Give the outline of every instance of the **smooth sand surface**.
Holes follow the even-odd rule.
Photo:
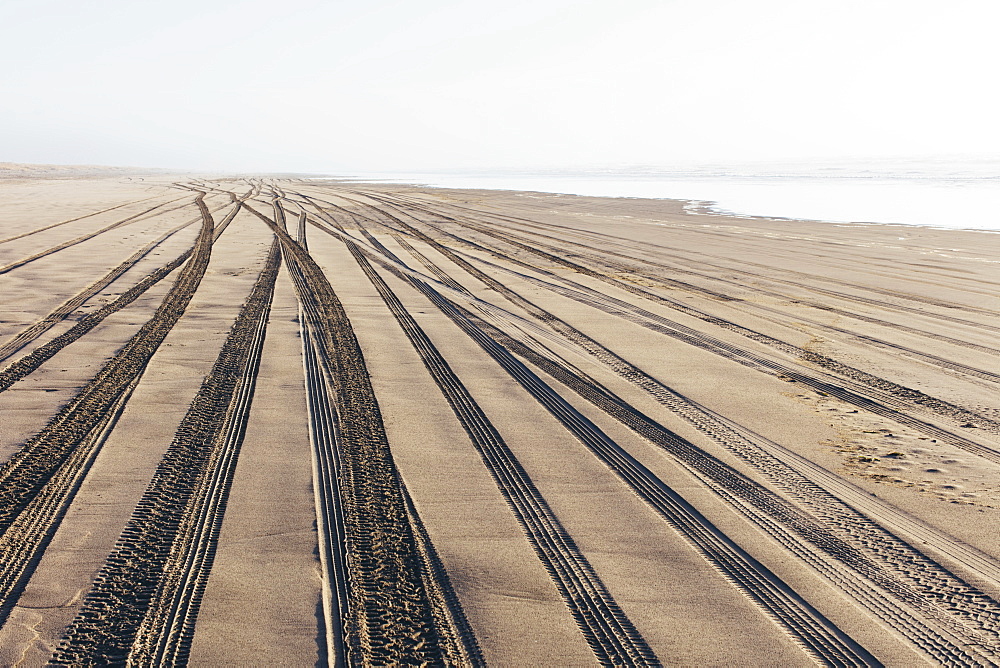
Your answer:
[[[316,630],[320,591],[317,560],[313,549],[317,540],[312,516],[314,509],[305,401],[302,395],[301,345],[298,339],[297,307],[291,282],[286,277],[278,283],[255,399],[219,541],[218,551],[199,616],[197,631],[192,646],[191,663],[202,665],[314,665],[320,656]],[[221,644],[218,638],[239,635],[240,643]]]
[[[201,563],[163,635],[123,635],[124,652],[175,646],[192,665],[317,665],[359,632],[325,616],[323,597],[350,590],[356,574],[321,563],[319,543],[330,529],[315,496],[353,481],[318,479],[317,402],[337,391],[335,365],[319,386],[306,378],[311,353],[302,316],[316,287],[295,275],[290,246],[304,227],[309,252],[341,302],[364,357],[395,468],[433,550],[421,586],[445,610],[438,633],[465,638],[465,661],[504,665],[595,665],[622,650],[668,665],[803,665],[853,656],[897,666],[1000,659],[1000,235],[988,232],[694,214],[679,202],[280,179],[205,178],[121,171],[0,165],[0,293],[0,347],[43,320],[50,325],[0,362],[0,373],[14,373],[23,362],[194,244],[202,221],[199,198],[218,226],[241,198],[266,218],[280,201],[289,235],[275,289],[249,413],[231,398],[225,413],[247,415],[219,432],[237,459],[200,511],[219,527],[197,543],[173,543],[164,563]],[[214,244],[211,261],[186,310],[158,347],[90,465],[66,464],[41,478],[44,494],[67,470],[80,472],[15,584],[0,590],[0,664],[44,666],[72,621],[103,619],[88,591],[130,538],[125,523],[161,502],[142,498],[186,414],[261,272],[275,234],[261,218],[244,208]],[[11,490],[26,479],[19,453],[150,319],[181,273],[177,269],[0,391],[0,468]],[[348,246],[356,248],[424,337],[416,348]],[[0,539],[33,545],[24,508],[3,496]],[[106,286],[58,311],[139,250],[187,222]],[[462,422],[477,410],[506,450],[485,450]],[[449,403],[440,379],[453,378],[476,408]],[[519,494],[550,514],[545,521],[524,516]],[[333,413],[332,436],[338,444],[351,417]],[[384,650],[357,640],[358,657]],[[428,359],[442,359],[449,371],[428,372]],[[154,609],[167,585],[160,582],[147,605]],[[675,495],[658,507],[653,488]],[[610,608],[618,621],[595,622]]]

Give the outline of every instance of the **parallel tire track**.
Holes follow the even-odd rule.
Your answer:
[[[322,573],[325,648],[328,662],[336,666],[346,665],[347,652],[344,637],[345,630],[343,622],[350,610],[350,589],[346,561],[346,532],[339,486],[331,482],[338,480],[340,467],[336,438],[336,418],[330,397],[333,393],[329,387],[321,364],[316,331],[320,318],[308,300],[300,300],[299,313],[303,343],[303,358],[312,460],[319,554]]]
[[[801,349],[768,336],[747,330],[737,332],[747,337],[844,377],[866,388],[876,398],[888,403],[908,404],[965,425],[974,421],[975,425],[994,433],[1000,433],[1000,422],[916,390],[911,389],[843,364],[823,355]],[[532,271],[546,274],[556,282],[545,281],[484,260],[479,260],[495,270],[514,275],[539,287],[663,333],[658,327],[665,324],[676,328],[678,324],[584,286],[532,267]],[[884,341],[831,326],[821,326],[876,346],[898,351],[947,369],[992,382],[1000,381],[1000,375],[974,368]],[[743,328],[710,316],[698,318],[734,331]],[[944,440],[957,438],[953,435]]]
[[[744,257],[739,259],[740,266],[754,266],[766,270],[767,274],[762,275],[734,268],[704,263],[717,269],[741,274],[753,278],[779,282],[832,296],[880,307],[887,307],[926,316],[965,324],[974,327],[1000,331],[1000,328],[955,318],[910,307],[888,303],[884,299],[874,299],[818,288],[805,284],[775,278],[773,274],[776,267],[747,261]],[[952,304],[920,295],[870,285],[862,286],[827,276],[819,276],[785,268],[781,272],[810,281],[820,281],[853,289],[871,292],[881,295],[937,307],[996,317],[998,312],[969,305]],[[505,222],[510,222],[535,229],[549,231],[553,228],[568,229],[562,226],[544,224],[529,219],[475,210],[452,204],[450,206]],[[565,239],[557,239],[542,232],[517,231],[565,244]],[[698,255],[726,261],[731,259],[700,252]],[[692,261],[690,257],[671,256],[689,265]],[[595,251],[594,247],[570,241],[572,245]],[[425,207],[427,202],[421,202]]]
[[[822,356],[812,357],[815,353],[792,347],[787,344],[745,328],[745,332],[734,329],[739,326],[701,311],[681,302],[657,295],[657,300],[674,309],[710,323],[732,330],[776,347],[836,372],[846,371],[845,375],[858,376],[876,386],[884,385],[887,381]],[[870,336],[797,315],[796,322],[806,323],[815,328],[844,335],[876,347],[889,348],[919,359],[933,365],[994,383],[1000,381],[1000,375]],[[796,303],[920,336],[944,341],[950,344],[995,355],[1000,351],[949,337],[913,329],[814,303],[792,300]],[[569,285],[562,277],[492,249],[481,248],[490,254],[556,281]],[[781,310],[756,303],[729,297],[729,301],[738,301],[743,309],[750,308],[770,315],[769,319],[782,326],[790,326],[781,320],[789,316]],[[619,271],[626,276],[637,276],[647,281],[665,285],[670,285],[663,278],[651,276],[620,264]],[[911,389],[894,384],[885,388],[914,398],[925,403],[937,400],[927,395],[917,394]],[[545,283],[534,276],[517,272],[507,267],[479,260],[498,270],[538,284]],[[953,415],[955,407],[944,407],[949,415]],[[791,299],[784,295],[767,293],[781,299]],[[603,261],[608,267],[613,264]]]
[[[324,615],[325,659],[329,666],[345,666],[347,661],[344,620],[350,611],[350,588],[346,563],[346,530],[339,485],[340,453],[337,447],[337,421],[332,399],[333,392],[321,361],[320,341],[323,319],[314,299],[309,299],[309,285],[300,269],[290,257],[286,263],[298,296],[300,330],[302,339],[304,379],[307,405],[320,564],[322,574],[322,604]],[[306,238],[301,234],[297,242],[305,249]],[[283,250],[287,258],[292,251]]]
[[[724,278],[720,274],[726,272],[736,273],[752,279],[765,278],[760,275],[734,268],[702,263],[719,270],[715,275],[676,266],[669,267],[669,272],[694,276],[700,279],[748,290],[780,300],[813,308],[849,318],[922,337],[946,342],[952,345],[992,355],[1000,354],[998,349],[884,320],[777,292],[746,281],[740,282]],[[666,287],[701,293],[721,301],[738,302],[743,306],[786,315],[774,309],[767,308],[760,304],[683,282],[639,270],[634,263],[644,264],[662,271],[664,265],[639,257],[616,252],[604,246],[599,251],[592,246],[562,238],[559,243],[583,249],[590,252],[576,253],[578,257],[599,263],[627,278],[635,277]],[[417,206],[419,210],[447,221],[453,219],[429,208],[426,202],[394,195],[395,199]],[[529,223],[538,228],[544,227],[529,220],[483,212],[477,213],[501,220]],[[551,224],[550,228],[562,229],[564,235],[588,238],[573,229]],[[545,274],[550,273],[508,256],[506,260]],[[690,262],[690,258],[684,258],[661,252],[660,256],[671,257],[678,261]],[[607,244],[615,244],[615,238],[607,235],[602,235],[601,241]],[[630,264],[608,259],[604,255],[628,261]],[[461,242],[478,246],[469,240],[456,237]],[[482,248],[488,252],[499,255],[499,250]],[[798,284],[784,281],[789,285],[803,287]],[[826,327],[823,323],[812,322],[817,326]],[[466,212],[475,210],[456,207]],[[593,255],[598,251],[602,256]],[[442,234],[449,234],[439,229]]]
[[[507,289],[459,258],[458,264],[515,303],[521,306],[612,368],[615,372],[651,393],[660,402],[768,476],[781,488],[816,513],[835,532],[840,533],[884,562],[894,574],[924,593],[929,599],[946,598],[953,612],[960,612],[967,621],[982,620],[971,625],[995,636],[997,628],[996,604],[953,577],[950,573],[886,532],[818,487],[815,483],[761,450],[774,444],[757,445],[735,429],[667,388],[568,325]],[[809,558],[813,566],[845,587],[877,613],[934,654],[942,657],[918,622],[908,621],[901,627],[901,614],[870,596],[868,584],[850,585],[826,565]],[[721,496],[736,499],[743,495],[733,495],[701,466],[694,464],[690,455],[676,450],[676,444],[641,427],[643,420],[638,414],[631,418],[618,409],[618,419],[648,439],[675,454],[700,474]],[[569,375],[537,353],[537,349],[526,346],[483,323],[494,338],[579,392],[568,380]],[[935,536],[929,536],[917,526],[917,532],[987,577],[996,572],[990,563],[981,563],[977,556]],[[781,535],[785,529],[768,521],[773,527],[761,526],[787,545],[790,539]],[[750,512],[750,520],[760,524],[767,518],[764,514]],[[931,611],[932,619],[941,616]],[[448,249],[438,248],[447,255]],[[433,273],[440,278],[440,270]]]
[[[829,357],[806,350],[719,317],[708,314],[687,305],[646,290],[627,281],[623,281],[553,254],[557,249],[550,246],[545,250],[523,242],[506,233],[476,223],[449,218],[448,221],[497,239],[581,274],[594,278],[658,304],[664,305],[707,323],[715,325],[847,378],[872,390],[889,395],[895,400],[904,402],[962,424],[971,422],[1000,434],[1000,422],[937,398],[852,367]],[[678,324],[667,321],[672,328],[679,329]],[[375,196],[376,200],[384,202],[385,198]],[[708,342],[710,337],[699,335]],[[572,285],[579,290],[585,286]]]
[[[140,219],[155,210],[184,198],[177,198],[167,202],[159,204],[139,213],[99,229],[95,231],[61,243],[49,248],[16,261],[0,266],[0,275],[7,273],[12,270],[57,252],[89,240],[108,231],[115,229]],[[188,206],[184,204],[167,210],[163,213],[176,210]]]
[[[81,220],[114,210],[153,199],[159,196],[154,196],[141,199],[132,202],[128,202],[63,221],[51,224],[9,237],[0,239],[0,244],[5,243],[36,234],[50,229]]]
[[[769,478],[775,485],[832,526],[893,564],[909,564],[904,573],[910,574],[918,563],[926,579],[929,569],[941,571],[940,565],[930,562],[837,497],[849,498],[855,507],[893,527],[901,526],[924,542],[957,560],[986,580],[1000,583],[1000,567],[991,559],[961,543],[885,506],[857,488],[782,447],[730,421],[670,389],[561,320],[522,298],[474,267],[460,264],[464,268],[512,302],[521,306],[606,365],[621,377],[646,391],[661,404]],[[398,232],[393,231],[394,238],[440,280],[460,291],[464,289],[410,245]],[[948,583],[948,575],[942,573],[936,586],[945,591],[958,583]],[[522,340],[510,343],[521,347],[520,356],[529,358]],[[838,490],[838,495],[830,494],[829,486]],[[366,235],[373,244],[378,244],[371,235]],[[528,344],[534,354],[540,349]]]
[[[408,518],[413,531],[422,567],[421,573],[425,589],[432,593],[430,600],[437,630],[447,648],[447,663],[464,666],[481,666],[485,664],[473,631],[466,618],[448,575],[436,552],[405,486],[400,485]],[[327,653],[337,665],[345,661],[341,613],[349,610],[349,592],[344,549],[345,542],[343,514],[336,485],[316,485],[316,505],[320,531],[320,556],[324,572],[330,574],[324,580],[324,610],[326,619],[339,621],[334,624],[327,624]],[[315,480],[335,480],[340,464],[335,439],[336,425],[329,397],[331,392],[320,364],[317,337],[321,322],[313,304],[307,301],[300,303],[307,397]],[[307,213],[303,209],[298,220],[297,241],[301,248],[307,249],[306,232]],[[300,291],[307,289],[301,272],[293,271],[293,280],[297,281]]]
[[[254,287],[230,331],[210,374],[206,377],[137,508],[53,658],[53,665],[102,665],[126,662],[130,665],[186,665],[200,602],[210,573],[230,487],[249,414],[274,286],[281,258],[279,243],[275,241]]]
[[[200,216],[173,228],[139,250],[107,274],[13,337],[0,347],[0,361],[3,361],[38,337],[59,322],[65,319],[74,311],[119,278],[164,241],[186,227],[201,221]],[[238,204],[216,228],[216,239],[221,232],[239,209]],[[213,214],[225,207],[219,207],[212,211]]]
[[[109,316],[132,303],[153,286],[187,261],[196,250],[198,242],[196,239],[195,245],[170,262],[157,268],[113,301],[80,319],[75,325],[63,333],[16,360],[0,371],[0,392],[4,391],[16,382],[24,378],[64,348],[85,335]],[[217,239],[239,211],[238,205],[215,228],[212,238]]]
[[[914,407],[965,424],[969,423],[1000,433],[999,422],[915,390],[903,387],[891,382],[755,332],[748,337],[765,344],[778,345],[781,351],[820,365],[826,363],[858,386],[857,391],[838,385],[836,379],[817,377],[806,371],[796,369],[707,335],[636,306],[575,283],[571,287],[543,282],[538,282],[544,287],[596,309],[628,320],[653,331],[666,335],[770,375],[788,378],[835,397],[868,411],[890,419],[991,461],[1000,461],[1000,452],[937,426],[910,416],[887,405],[893,403]],[[580,267],[581,273],[592,275],[642,296],[661,301],[659,296]],[[557,257],[560,264],[579,266]],[[865,397],[860,391],[871,393],[875,398]],[[745,329],[724,320],[735,329]],[[394,216],[394,223],[406,225]],[[539,254],[550,256],[547,252],[535,250]]]
[[[787,631],[811,656],[828,665],[879,665],[874,657],[832,624],[770,571],[723,534],[692,506],[602,432],[599,428],[574,409],[543,381],[469,319],[469,314],[438,294],[433,288],[400,272],[390,265],[383,266],[421,292],[471,338],[601,461],[707,558],[709,562]]]
[[[99,435],[143,372],[149,360],[187,307],[207,268],[212,248],[214,221],[200,197],[197,201],[203,216],[203,226],[191,258],[153,316],[98,373],[49,423],[44,429],[33,437],[0,468],[0,534],[5,545],[16,547],[20,551],[0,561],[0,620],[6,617],[75,492],[80,480],[103,441]],[[45,515],[31,517],[37,510]]]
[[[887,508],[873,502],[871,497],[784,448],[728,420],[669,388],[573,327],[510,290],[505,286],[477,269],[445,247],[437,249],[471,274],[513,303],[520,306],[615,372],[619,376],[647,392],[662,405],[764,474],[781,489],[830,523],[853,535],[861,545],[875,546],[904,563],[920,562],[913,551],[818,484],[816,480],[821,479],[824,485],[832,485],[876,516],[886,516]],[[924,541],[965,564],[985,579],[1000,583],[1000,566],[967,546],[913,522],[908,516],[892,513],[891,527],[901,523]],[[391,231],[395,239],[440,280],[458,291],[466,291],[414,248],[397,232]],[[527,359],[530,352],[536,365],[548,352],[522,339],[514,341],[506,334],[493,330]],[[382,253],[389,253],[367,230],[361,230]],[[425,237],[426,242],[436,246],[437,242]],[[937,564],[924,564],[932,568],[942,568]]]
[[[448,593],[427,588],[436,581],[423,570],[428,560],[421,551],[416,529],[410,523],[403,485],[392,459],[380,413],[359,345],[343,307],[319,266],[286,231],[254,209],[247,207],[277,233],[294,279],[300,273],[299,298],[304,307],[317,313],[318,360],[332,394],[336,453],[329,453],[337,474],[332,471],[315,483],[336,506],[318,514],[320,524],[342,511],[343,523],[347,605],[339,620],[327,620],[328,625],[341,623],[345,657],[330,657],[331,661],[365,664],[436,663],[461,664],[468,655],[450,641],[462,634],[460,630],[439,627],[443,619],[435,612],[448,602]],[[323,575],[329,582],[344,578],[338,573],[328,571]],[[336,528],[320,526],[321,535],[336,535]],[[451,607],[455,617],[461,612]]]
[[[659,665],[654,654],[619,607],[549,507],[543,497],[480,407],[430,340],[384,281],[374,270],[353,242],[347,241],[348,248],[400,325],[460,421],[535,549],[602,665]]]
[[[689,444],[678,445],[680,439],[633,410],[620,400],[610,399],[613,395],[592,383],[580,378],[574,379],[572,373],[482,322],[481,327],[486,328],[496,340],[535,364],[646,438],[668,450],[706,477],[706,482],[725,498],[750,498],[750,506],[758,509],[756,513],[751,513],[751,520],[761,524],[770,513],[800,534],[809,542],[816,542],[821,551],[827,551],[836,559],[844,560],[869,577],[873,577],[891,591],[897,589],[896,583],[858,554],[837,541],[822,538],[827,531],[817,526],[807,530],[813,522],[804,518],[796,511],[777,511],[784,504],[776,498],[766,501],[758,495],[745,496],[756,486],[739,483],[732,475],[719,477],[721,470],[716,470],[722,462],[715,462],[706,470],[705,462],[715,460],[696,450]],[[759,467],[762,459],[770,460],[764,470],[770,474],[781,473],[778,479],[782,487],[796,490],[803,482],[814,494],[805,494],[807,507],[815,507],[818,501],[827,501],[818,505],[834,528],[839,524],[845,524],[854,531],[861,530],[859,535],[852,537],[852,531],[848,531],[848,537],[858,539],[861,545],[876,545],[876,558],[889,559],[890,571],[893,565],[909,564],[900,574],[910,578],[919,573],[912,583],[932,599],[947,594],[950,606],[957,606],[956,610],[965,610],[967,620],[996,618],[995,605],[990,606],[988,599],[969,589],[966,584],[956,580],[939,566],[922,557],[894,538],[886,535],[868,521],[842,505],[828,495],[821,494],[817,497],[818,488],[800,475],[780,465],[770,457],[761,458],[758,450],[755,461],[750,457],[752,463]],[[870,587],[869,583],[851,584],[828,565],[813,558],[807,559],[817,569],[844,586],[876,613],[934,655],[939,657],[956,656],[949,648],[955,642],[928,632],[924,624],[911,618],[905,613],[871,597],[867,592]],[[735,452],[745,459],[758,449],[730,429],[722,429],[706,420],[706,415],[686,417],[702,430],[708,429],[710,434],[731,449],[739,445],[738,440],[744,441],[741,447],[736,447]],[[657,384],[633,368],[615,369],[654,394],[659,400],[664,398],[649,383]],[[764,523],[781,529],[776,534],[774,528],[762,527],[785,544],[789,544],[789,537],[784,535],[787,530],[769,521]],[[606,357],[600,348],[596,342],[575,341],[600,358]],[[574,340],[583,336],[566,325],[562,323],[565,327],[556,329]],[[556,324],[562,322],[545,312],[533,313],[536,317],[551,320]],[[919,602],[919,596],[903,591],[904,599]],[[517,301],[530,310],[534,305],[524,299]],[[986,627],[995,633],[995,623],[986,622]],[[928,614],[937,619],[941,615],[931,610]],[[616,359],[605,359],[614,369]],[[923,570],[911,573],[918,563]],[[377,248],[385,249],[369,236]],[[618,359],[619,365],[632,366]],[[736,497],[732,497],[732,492],[727,490],[736,491]],[[533,311],[541,311],[535,306]],[[950,625],[945,618],[945,626]]]
[[[830,665],[877,665],[877,661],[790,589],[771,572],[723,534],[693,507],[622,449],[507,351],[477,328],[447,301],[428,292],[427,296],[474,340],[561,423],[659,514],[697,548],[714,566],[780,624],[815,658]]]

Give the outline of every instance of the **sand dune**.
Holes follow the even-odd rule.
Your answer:
[[[1000,236],[994,233],[696,214],[679,202],[269,178],[214,178],[1,164],[0,229],[0,665],[288,665],[442,663],[457,665],[980,665],[1000,662],[1000,291]]]

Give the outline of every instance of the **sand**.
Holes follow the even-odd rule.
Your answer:
[[[8,490],[34,484],[25,495],[0,497],[0,549],[10,549],[0,583],[0,664],[28,666],[129,653],[200,665],[323,665],[339,654],[378,663],[435,655],[457,663],[508,665],[596,665],[603,661],[673,665],[807,665],[819,660],[903,665],[1000,661],[1000,298],[1000,233],[871,224],[844,224],[693,213],[680,202],[281,179],[221,177],[0,165],[0,294],[0,347],[48,315],[51,324],[0,362],[8,376],[46,345],[60,350],[0,390],[0,475]],[[240,200],[246,204],[214,243],[208,269],[111,424],[85,411],[75,419],[92,441],[57,441],[70,453],[93,446],[93,455],[32,475],[30,442],[79,393],[101,381],[100,371],[153,314],[181,274],[180,267],[64,346],[65,334],[194,244],[207,210],[219,226]],[[259,352],[246,351],[236,390],[209,375],[275,240],[275,223],[285,250]],[[162,510],[179,513],[159,558],[179,589],[154,568],[149,597],[106,593],[128,550],[147,550],[126,527]],[[385,496],[365,501],[369,480],[327,474],[326,452],[352,467],[354,420],[392,455],[371,474],[395,481]],[[149,496],[171,442],[189,443],[205,470],[174,498]],[[378,579],[382,525],[359,524],[369,502],[377,513],[405,513],[396,549],[412,555],[397,582]],[[378,411],[359,418],[345,401],[370,390],[337,381],[345,343],[346,322],[356,338]],[[218,396],[227,418],[206,438],[178,431],[200,386]],[[99,290],[84,291],[140,249],[187,222]],[[23,505],[50,493],[64,509],[50,517]],[[324,279],[342,305],[344,320],[323,303]],[[420,648],[398,638],[427,633]],[[411,619],[393,599],[413,600]],[[103,619],[126,620],[109,632]]]

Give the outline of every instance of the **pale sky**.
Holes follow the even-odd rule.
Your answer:
[[[621,0],[617,1],[513,0],[484,2],[356,0],[169,0],[0,0],[0,161],[101,164],[200,169],[342,173],[473,168],[584,168],[693,162],[946,154],[1000,155],[996,74],[1000,59],[1000,3],[995,0]]]

